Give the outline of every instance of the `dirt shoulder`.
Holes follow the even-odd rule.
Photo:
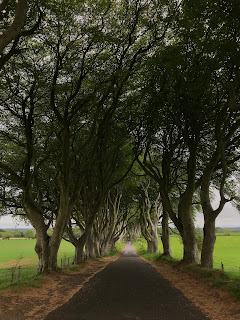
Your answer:
[[[0,264],[0,268],[7,268],[19,266],[25,267],[30,266],[36,266],[37,268],[37,264],[33,264],[34,261],[38,262],[38,257],[34,256],[29,257],[23,258],[16,260],[12,260],[8,262],[5,262]]]
[[[181,267],[172,267],[166,264],[160,262],[152,261],[146,261],[149,263],[166,279],[170,281],[172,285],[181,291],[184,295],[186,297],[193,302],[195,306],[199,308],[202,312],[212,320],[224,320],[228,319],[235,320],[240,320],[240,302],[234,299],[226,290],[215,287],[205,281],[194,277],[181,270]]]
[[[118,259],[121,254],[116,254],[115,256],[108,258],[104,258],[97,260],[90,260],[86,262],[86,265],[78,271],[69,271],[62,273],[58,273],[45,276],[41,283],[41,288],[35,288],[23,287],[19,289],[13,288],[2,291],[0,291],[0,320],[10,320],[14,319],[23,320],[40,320],[45,318],[47,314],[65,303],[72,298],[73,295],[83,287],[85,283],[89,281],[94,275],[102,270],[110,263]]]

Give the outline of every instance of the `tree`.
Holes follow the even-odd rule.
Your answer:
[[[17,230],[18,231],[13,231],[13,234],[14,238],[21,238],[22,236],[22,232]]]
[[[139,29],[142,22],[141,17],[146,15],[146,6],[137,1],[130,6],[117,2],[111,8],[106,1],[98,2],[98,6],[91,6],[90,2],[79,5],[70,1],[65,3],[64,11],[60,3],[46,5],[46,14],[42,37],[38,34],[34,41],[26,39],[28,47],[35,53],[31,56],[22,51],[12,65],[10,59],[4,67],[3,95],[1,101],[7,121],[7,127],[3,128],[1,135],[5,148],[5,155],[0,166],[10,190],[14,187],[27,216],[37,233],[36,251],[39,257],[39,272],[45,272],[57,269],[57,252],[72,211],[83,186],[85,177],[100,154],[101,142],[109,127],[114,114],[121,106],[120,97],[126,92],[129,79],[134,71],[141,63],[140,57],[147,53],[156,39],[147,36],[156,18],[155,16],[151,19],[152,23],[146,26],[144,33],[139,34]],[[117,16],[122,23],[128,16],[129,22],[126,27],[124,37],[112,18]],[[55,221],[51,239],[47,234],[47,229]],[[69,21],[71,21],[71,37],[68,31]],[[23,151],[18,158],[19,149]],[[11,126],[15,122],[15,131]]]
[[[140,124],[136,135],[137,139],[136,146],[139,162],[145,172],[159,183],[163,205],[182,236],[184,247],[184,262],[198,262],[197,239],[193,221],[193,205],[196,194],[201,186],[201,199],[206,223],[204,229],[204,238],[202,256],[202,264],[210,266],[214,243],[215,217],[213,212],[212,219],[208,220],[206,210],[207,196],[203,197],[209,190],[210,182],[214,180],[214,174],[219,170],[223,173],[218,182],[222,201],[214,214],[218,215],[227,201],[232,200],[224,197],[224,188],[229,170],[227,164],[238,160],[238,154],[233,152],[235,143],[239,139],[238,106],[237,102],[239,69],[236,54],[235,46],[237,30],[237,22],[230,26],[230,20],[219,11],[215,11],[216,3],[211,2],[210,7],[206,6],[212,13],[212,24],[208,29],[209,22],[203,22],[203,17],[209,17],[209,10],[203,11],[202,5],[193,6],[190,0],[181,4],[181,11],[176,22],[179,28],[179,32],[164,50],[159,49],[146,64],[142,89],[142,95],[138,93],[138,100],[142,105],[142,114]],[[226,47],[229,31],[233,36],[230,47]],[[191,24],[192,31],[189,37],[190,22],[193,16],[196,23]],[[224,24],[225,28],[219,28],[222,24],[215,24],[217,20]],[[178,199],[177,208],[171,199]],[[220,41],[223,49],[219,52]],[[231,9],[236,5],[232,1]],[[226,56],[231,57],[231,61],[227,60]]]
[[[24,237],[30,239],[34,239],[35,237],[35,232],[32,230],[28,230],[24,232]]]
[[[4,232],[2,234],[2,239],[5,240],[9,240],[12,236],[13,238],[13,236],[12,232],[8,231]]]
[[[144,182],[140,185],[141,199],[139,202],[140,207],[141,229],[142,233],[144,237],[147,241],[148,247],[148,252],[153,253],[158,253],[158,236],[157,229],[160,217],[161,210],[161,206],[160,195],[157,189],[156,193],[156,187],[152,183],[150,186],[150,181],[142,181]]]
[[[224,235],[226,236],[230,236],[231,234],[231,230],[229,229],[224,229]]]
[[[222,233],[225,231],[220,227],[216,227],[215,230],[216,233]]]
[[[39,273],[57,270],[57,253],[62,238],[68,229],[69,239],[76,247],[76,261],[82,261],[85,245],[89,253],[95,250],[101,256],[127,229],[139,234],[137,223],[141,221],[142,231],[149,242],[149,251],[157,251],[157,227],[162,203],[162,237],[164,254],[171,255],[168,220],[172,220],[183,240],[185,263],[199,263],[197,234],[194,225],[194,211],[196,203],[201,204],[205,221],[201,264],[211,267],[215,236],[215,220],[225,204],[235,196],[233,188],[227,190],[238,168],[236,164],[239,159],[239,94],[240,82],[238,41],[239,37],[239,27],[238,15],[231,15],[237,8],[234,0],[216,7],[217,2],[205,0],[194,6],[192,0],[181,2],[173,0],[168,3],[148,0],[80,2],[68,0],[63,2],[28,2],[28,7],[15,13],[15,1],[3,1],[0,8],[2,14],[0,44],[3,48],[0,58],[1,79],[0,86],[0,103],[1,115],[0,140],[2,147],[0,163],[0,185],[1,213],[9,213],[26,217],[36,230],[36,249],[39,259]],[[143,184],[140,195],[136,191],[146,178],[135,179],[133,164],[137,159],[140,175],[148,175],[150,186]],[[211,202],[211,193],[213,189],[219,190],[220,200],[218,208],[214,211]],[[77,236],[71,229],[74,221],[81,231]],[[19,1],[16,6],[26,5],[27,1]],[[15,23],[17,28],[10,35]]]
[[[213,254],[215,239],[215,220],[220,213],[227,202],[233,200],[233,193],[227,191],[228,179],[231,178],[232,170],[231,165],[239,159],[239,154],[235,151],[235,143],[239,144],[239,126],[238,117],[239,107],[237,104],[237,96],[239,96],[238,83],[239,85],[239,65],[235,47],[237,42],[239,21],[237,17],[230,19],[232,10],[238,10],[235,1],[231,1],[227,5],[224,1],[219,9],[215,3],[206,0],[207,8],[204,13],[200,13],[200,8],[191,8],[186,4],[187,12],[199,17],[195,22],[194,28],[196,32],[201,28],[205,28],[208,24],[206,39],[193,39],[197,46],[204,48],[206,66],[208,65],[212,75],[211,85],[213,94],[212,101],[213,107],[216,111],[215,118],[216,122],[211,125],[212,131],[208,130],[210,135],[206,136],[210,141],[214,141],[215,149],[209,145],[205,153],[210,156],[202,175],[201,181],[201,203],[205,220],[204,229],[204,237],[202,254],[201,259],[202,264],[209,267],[213,267]],[[215,211],[212,207],[210,198],[211,188],[213,185],[219,190],[220,200],[218,208]],[[214,12],[209,20],[209,12]],[[203,23],[205,18],[207,22]],[[224,15],[221,13],[225,11]]]

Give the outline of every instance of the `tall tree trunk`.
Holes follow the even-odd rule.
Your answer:
[[[214,247],[216,239],[215,228],[215,221],[218,215],[222,210],[225,204],[226,200],[223,194],[221,194],[221,200],[217,209],[215,211],[211,204],[210,197],[209,193],[210,193],[209,187],[210,183],[210,178],[204,179],[201,188],[200,196],[201,200],[201,204],[203,212],[204,217],[203,242],[201,257],[201,265],[211,268],[213,267],[213,257]]]
[[[57,262],[57,256],[60,243],[59,244],[59,245],[53,242],[52,241],[51,237],[49,237],[45,231],[38,228],[36,230],[36,236],[37,240],[36,241],[35,250],[38,256],[39,261],[38,266],[38,273],[47,273],[52,271],[56,271],[58,269]]]
[[[87,239],[85,248],[86,252],[86,256],[89,258],[96,258],[100,256],[100,250],[99,239],[97,239],[96,234],[95,235],[92,229],[91,232],[89,234],[88,239]]]
[[[113,237],[109,242],[109,250],[112,251],[116,249],[116,247],[115,242]]]
[[[227,201],[224,196],[224,190],[225,176],[223,175],[221,184],[220,193],[221,200],[220,200],[218,208],[214,210],[211,204],[210,195],[210,181],[212,172],[211,170],[207,171],[206,169],[206,173],[204,179],[202,179],[202,184],[200,194],[201,204],[203,212],[204,218],[204,228],[203,243],[201,257],[201,265],[211,268],[213,267],[213,257],[214,247],[216,239],[215,228],[215,221],[217,217],[223,209],[226,202]]]
[[[84,241],[80,241],[75,247],[75,252],[74,263],[77,264],[81,264],[83,262],[84,258],[84,245],[85,245]]]
[[[158,253],[158,237],[154,236],[153,236],[151,240],[147,239],[147,246],[148,244],[147,252],[152,253]]]
[[[69,225],[67,229],[69,237],[69,241],[74,245],[75,249],[75,255],[74,260],[75,264],[81,264],[86,257],[90,257],[90,255],[87,244],[88,244],[91,242],[91,238],[89,235],[89,231],[88,227],[78,239],[74,236],[74,234],[71,225]],[[85,249],[85,253],[84,251],[84,247],[86,247]]]
[[[204,232],[203,243],[202,251],[201,256],[201,264],[204,266],[211,268],[213,267],[213,257],[214,247],[216,239],[215,228],[215,221],[214,217],[212,220],[209,216],[208,218],[205,218],[203,232]]]
[[[69,211],[68,200],[66,195],[61,195],[60,206],[57,217],[52,236],[50,237],[47,235],[48,225],[45,224],[44,219],[44,215],[40,207],[35,204],[32,200],[28,193],[29,192],[24,192],[23,199],[23,206],[30,221],[33,227],[35,228],[37,241],[36,242],[35,250],[38,255],[39,261],[38,273],[46,273],[58,270],[57,263],[57,256],[63,233],[65,232],[67,222],[69,218]]]
[[[50,238],[47,234],[46,232],[42,232],[42,230],[36,230],[36,241],[35,250],[38,256],[39,261],[38,264],[38,274],[45,272],[47,269],[48,271],[49,257],[49,242]]]
[[[39,261],[38,266],[38,273],[48,272],[51,267],[50,258],[51,253],[50,238],[47,233],[48,227],[44,222],[43,217],[43,213],[41,212],[41,208],[37,207],[34,202],[32,202],[27,192],[24,192],[23,197],[23,206],[25,210],[26,214],[32,225],[35,228],[36,232],[36,241],[35,250],[38,256]]]
[[[168,214],[165,210],[163,213],[162,222],[162,236],[161,238],[163,246],[163,255],[164,255],[168,256],[173,257],[170,242],[170,236],[168,220]]]
[[[197,238],[194,226],[190,222],[187,228],[186,226],[184,229],[183,236],[183,244],[184,248],[183,259],[184,262],[189,264],[196,263],[198,264],[199,262],[199,258],[197,242]]]
[[[190,154],[189,158],[187,162],[187,186],[184,193],[180,197],[178,208],[178,214],[181,220],[183,228],[182,237],[184,249],[183,260],[186,263],[190,264],[195,263],[199,264],[199,257],[198,250],[197,235],[195,229],[193,217],[192,205],[195,189],[196,159],[197,145],[199,136],[199,132],[195,132],[196,136],[195,138],[189,138],[188,134],[186,134],[185,138],[187,142],[189,149]],[[194,133],[195,129],[196,128],[192,128]]]
[[[179,204],[179,214],[180,214],[183,227],[183,231],[181,235],[182,237],[184,249],[183,258],[183,262],[190,264],[195,263],[199,264],[199,257],[198,250],[197,237],[194,224],[192,210],[192,197],[182,197]]]
[[[98,239],[95,237],[89,237],[89,239],[86,244],[86,254],[88,258],[97,258],[101,257],[101,248],[99,239]]]
[[[150,253],[158,253],[158,234],[157,229],[159,220],[160,212],[160,194],[158,194],[157,198],[154,202],[149,198],[149,194],[148,191],[149,185],[146,187],[143,186],[144,192],[143,194],[142,205],[140,209],[141,215],[141,227],[142,233],[146,240],[147,240],[147,244],[148,246],[147,251]]]

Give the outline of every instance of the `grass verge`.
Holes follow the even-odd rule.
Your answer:
[[[44,275],[37,275],[37,262],[35,260],[36,266],[21,267],[20,272],[20,281],[19,278],[19,269],[17,263],[15,267],[5,268],[0,268],[0,290],[12,287],[16,288],[24,286],[39,287],[40,285],[40,280],[43,279]],[[58,264],[60,267],[60,260],[63,259],[64,263],[62,270],[63,272],[69,270],[77,272],[81,269],[87,264],[87,260],[79,265],[71,265],[71,258],[69,261],[70,263],[68,267],[68,258],[73,252],[66,253],[68,252],[60,252],[58,259]],[[124,242],[116,242],[116,249],[107,253],[105,257],[111,257],[117,253],[122,251],[125,244]]]
[[[146,245],[143,239],[138,239],[140,240],[133,242],[138,254],[147,260],[155,260],[158,264],[165,263],[199,279],[203,280],[211,284],[216,287],[220,287],[225,289],[229,292],[238,300],[240,300],[240,277],[239,273],[231,272],[226,273],[222,271],[214,269],[210,269],[199,265],[186,265],[180,262],[182,260],[177,260],[170,257],[166,257],[159,253],[151,254],[146,251]]]
[[[20,279],[19,276],[19,270],[16,266],[16,268],[1,268],[0,271],[0,289],[5,289],[9,287],[13,287],[28,286],[37,287],[39,286],[39,282],[42,278],[44,276],[40,275],[37,275],[37,267],[21,267]]]

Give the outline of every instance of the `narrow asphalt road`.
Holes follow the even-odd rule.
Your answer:
[[[149,264],[140,258],[136,253],[135,248],[131,245],[127,245],[124,252],[118,260],[110,264],[103,270],[97,274],[79,291],[65,304],[47,315],[46,320],[113,320],[135,319],[140,320],[209,320],[200,311],[175,288],[166,280]]]

